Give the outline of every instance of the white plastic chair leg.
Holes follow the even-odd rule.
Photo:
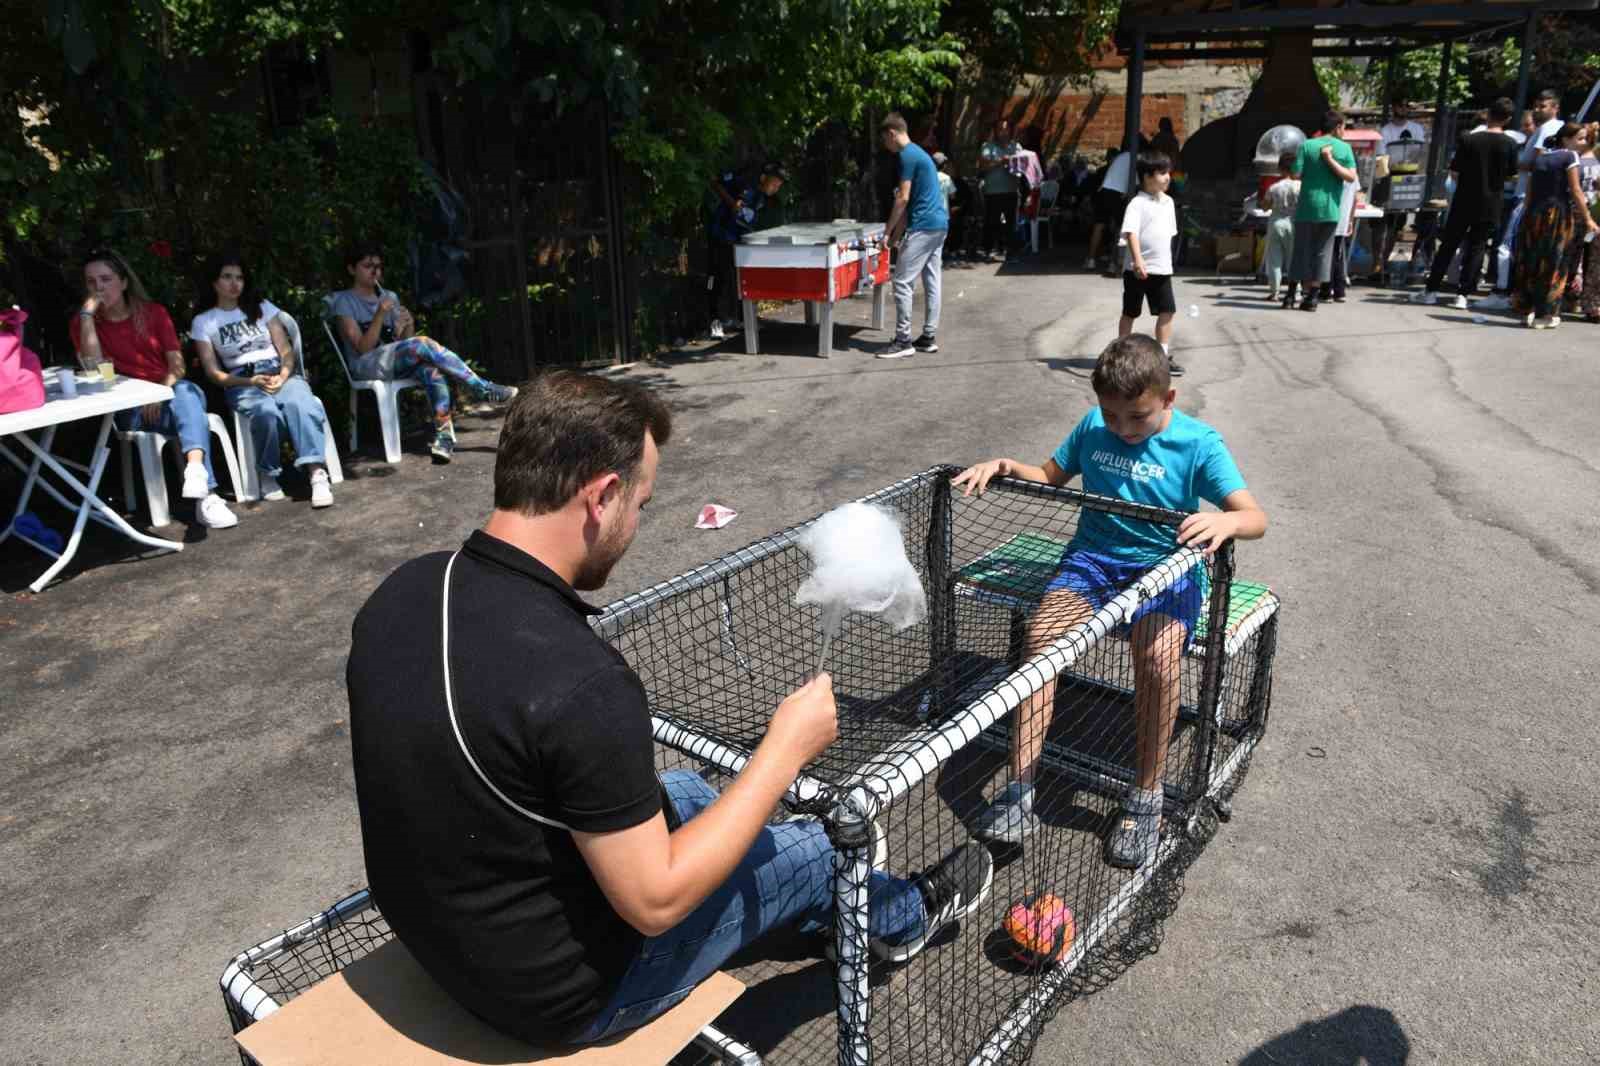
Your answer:
[[[220,415],[207,412],[208,425],[213,436],[217,439],[221,456],[229,472],[236,501],[242,501],[254,498],[248,494],[249,483],[241,478],[241,469],[227,431],[225,423]],[[234,434],[239,435],[239,421],[236,415],[234,425]],[[254,466],[252,462],[250,469],[253,477]]]
[[[319,407],[322,411],[322,417],[324,437],[324,462],[329,475],[330,484],[339,484],[344,480],[342,472],[342,464],[325,406],[318,399]]]
[[[165,526],[171,522],[164,473],[163,451],[166,440],[163,435],[145,431],[137,436],[136,443],[139,449],[143,480],[152,527]]]
[[[235,411],[234,416],[234,433],[237,444],[237,453],[241,471],[242,480],[239,498],[242,501],[254,501],[260,498],[259,474],[253,439],[250,435],[247,417]]]
[[[398,390],[394,389],[389,382],[377,381],[373,383],[373,394],[377,403],[386,461],[391,464],[399,464],[402,458],[400,424],[398,405]]]

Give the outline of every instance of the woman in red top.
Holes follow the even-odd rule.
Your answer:
[[[177,437],[186,459],[182,496],[196,501],[196,520],[210,529],[236,526],[237,518],[216,493],[210,455],[210,435],[204,396],[198,386],[186,380],[181,350],[169,313],[162,305],[150,301],[140,281],[122,257],[110,250],[92,252],[83,265],[86,299],[68,328],[83,363],[91,368],[108,359],[119,374],[171,386],[174,399],[118,413],[115,418],[121,431],[144,430]]]

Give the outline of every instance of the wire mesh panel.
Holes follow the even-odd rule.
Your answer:
[[[839,708],[839,738],[807,768],[775,819],[820,819],[836,847],[834,965],[818,957],[818,939],[789,936],[733,961],[751,989],[724,1019],[728,1029],[781,1062],[992,1063],[1026,1061],[1042,1025],[1068,996],[1099,987],[1159,944],[1162,922],[1180,896],[1183,872],[1216,824],[1209,804],[1231,790],[1265,724],[1277,602],[1267,589],[1233,583],[1231,545],[1211,556],[1176,547],[1174,529],[1186,516],[1029,483],[998,480],[980,497],[950,491],[951,468],[936,468],[865,498],[893,513],[929,598],[928,619],[897,634],[868,615],[849,615],[827,659]],[[718,788],[741,770],[780,701],[813,674],[822,640],[820,610],[793,601],[810,568],[796,526],[614,605],[594,621],[646,684],[665,768],[695,767]],[[985,900],[908,959],[885,960],[875,916],[897,905],[907,880],[927,893],[925,874],[972,840],[998,798],[1028,764],[1034,776],[1031,828],[1015,843],[986,837],[995,867]],[[1152,781],[1166,816],[1158,847],[1131,870],[1110,865],[1104,841],[1133,786]],[[1130,528],[1165,546],[1152,561],[1113,566]],[[1086,577],[1078,555],[1107,557]]]

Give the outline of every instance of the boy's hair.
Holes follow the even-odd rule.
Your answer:
[[[1169,173],[1172,168],[1172,162],[1167,154],[1159,151],[1140,152],[1134,161],[1138,180],[1141,184],[1148,178],[1156,174]]]
[[[880,133],[885,132],[894,132],[904,134],[908,132],[908,126],[904,117],[899,112],[891,112],[881,122],[879,128]]]
[[[1342,112],[1336,109],[1330,109],[1324,114],[1322,130],[1324,134],[1331,135],[1337,129],[1346,125],[1346,117]]]
[[[1159,342],[1149,335],[1135,333],[1112,341],[1098,357],[1091,380],[1095,393],[1100,396],[1112,396],[1131,401],[1152,392],[1165,395],[1171,388],[1170,361]]]
[[[1298,153],[1295,151],[1285,151],[1280,154],[1278,162],[1280,172],[1287,173],[1292,173],[1298,160]]]
[[[1492,102],[1488,109],[1488,119],[1502,125],[1509,124],[1515,113],[1515,104],[1510,98],[1502,97]]]
[[[648,430],[658,447],[666,445],[672,433],[671,412],[659,398],[638,384],[617,381],[572,370],[545,371],[524,386],[508,410],[499,439],[494,474],[495,508],[533,516],[560,510],[584,484],[607,472],[615,471],[630,493],[644,453],[644,437]]]

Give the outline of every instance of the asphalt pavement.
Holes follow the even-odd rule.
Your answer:
[[[1587,1063],[1600,1060],[1597,802],[1592,757],[1600,630],[1600,329],[1577,321],[1540,333],[1363,288],[1313,314],[1278,309],[1258,287],[1184,276],[1174,354],[1190,371],[1178,384],[1178,406],[1220,428],[1272,523],[1266,539],[1239,548],[1239,574],[1271,584],[1284,600],[1271,725],[1227,824],[1191,869],[1163,947],[1105,990],[1069,1004],[1048,1028],[1035,1059],[1046,1066],[1187,1066],[1193,1064]],[[343,669],[351,618],[372,588],[404,559],[457,544],[489,511],[496,420],[465,418],[456,462],[436,468],[414,444],[400,467],[357,456],[331,510],[312,512],[305,500],[243,506],[238,528],[197,536],[182,553],[142,557],[97,530],[69,578],[35,597],[22,591],[44,562],[14,541],[0,550],[0,1063],[227,1063],[233,1054],[216,978],[232,954],[364,884],[349,760]],[[842,307],[833,358],[814,358],[814,335],[796,321],[765,325],[762,355],[746,356],[738,335],[616,372],[660,390],[678,420],[640,536],[597,603],[629,593],[922,468],[1001,455],[1042,460],[1093,402],[1088,371],[1114,332],[1120,285],[1076,270],[1069,256],[947,268],[940,353],[875,361],[865,299]],[[709,501],[740,512],[723,531],[692,528]]]

